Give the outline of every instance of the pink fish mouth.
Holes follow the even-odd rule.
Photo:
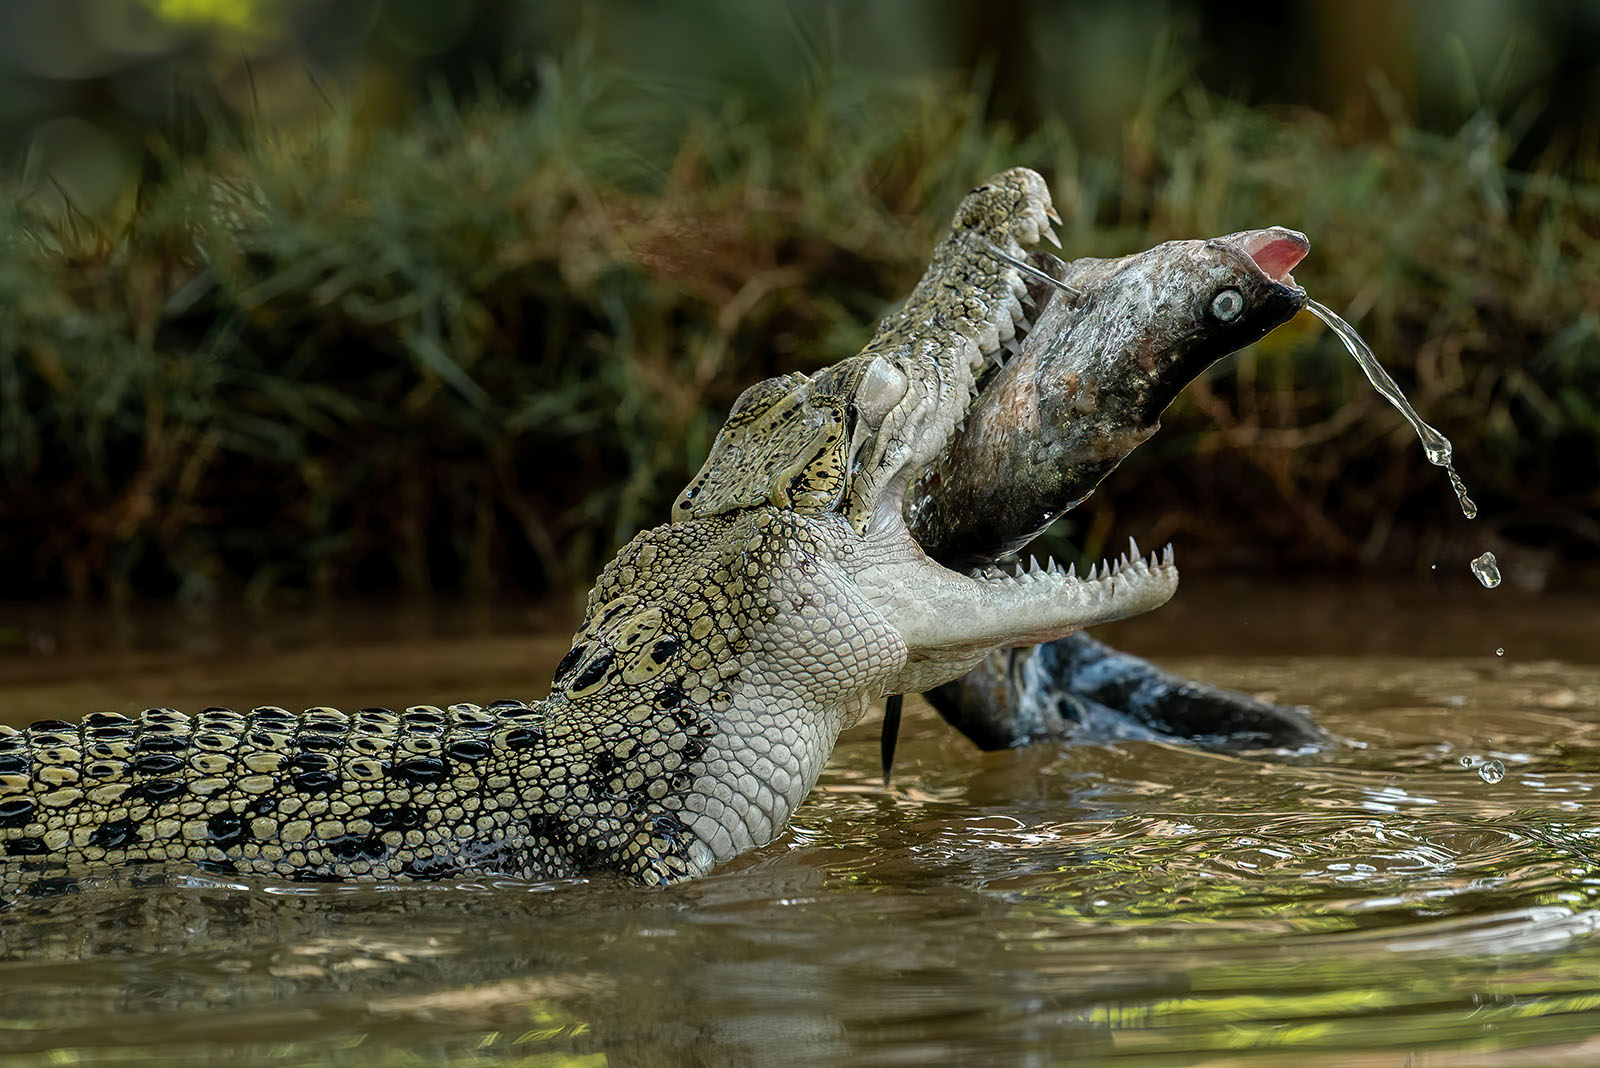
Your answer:
[[[1268,278],[1283,285],[1300,288],[1290,272],[1307,254],[1310,246],[1308,238],[1301,233],[1280,226],[1231,234],[1223,240],[1249,257]]]

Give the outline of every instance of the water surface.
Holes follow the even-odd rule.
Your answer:
[[[699,882],[656,893],[604,885],[465,884],[440,887],[113,886],[12,911],[0,924],[0,1055],[9,1064],[729,1064],[1526,1065],[1600,1062],[1600,822],[1600,677],[1591,630],[1600,599],[1441,587],[1309,589],[1188,585],[1171,607],[1104,635],[1187,673],[1314,709],[1345,744],[1323,754],[1227,756],[1138,741],[981,754],[910,700],[892,788],[880,785],[875,722],[848,732],[814,796],[779,842]],[[194,620],[151,612],[124,620],[38,608],[19,615],[0,663],[0,716],[9,721],[157,704],[361,705],[539,696],[568,635],[562,613],[387,606],[371,611]],[[1506,768],[1498,783],[1479,774],[1493,760]]]

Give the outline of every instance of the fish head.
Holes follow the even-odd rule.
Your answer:
[[[1037,351],[1042,370],[1040,389],[1069,371],[1082,386],[1092,386],[1104,416],[1129,427],[1155,428],[1163,411],[1194,378],[1218,360],[1262,338],[1306,306],[1307,294],[1290,273],[1310,249],[1306,235],[1281,227],[1267,227],[1209,239],[1170,241],[1138,254],[1112,259],[1083,259],[1065,263],[1035,252],[1033,262],[1081,292],[1078,298],[1052,297],[1021,350],[1024,354]]]

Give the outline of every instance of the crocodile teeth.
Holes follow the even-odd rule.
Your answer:
[[[981,351],[992,351],[998,348],[1000,344],[1000,339],[997,325],[992,322],[984,323],[980,336],[976,339]]]
[[[1003,309],[997,309],[994,314],[994,318],[989,325],[994,332],[997,345],[1002,345],[1014,338],[1016,331],[1015,323],[1011,318],[1003,313]]]
[[[1061,241],[1051,227],[1047,226],[1041,229],[1040,236],[1058,248],[1062,247]]]
[[[1138,560],[1142,555],[1134,537],[1130,536],[1129,538],[1127,555],[1129,559]]]
[[[1149,556],[1122,554],[1115,559],[1104,559],[1090,565],[1081,581],[1087,583],[1103,583],[1102,592],[1109,595],[1115,590],[1117,579],[1129,577],[1123,573],[1130,571],[1135,582],[1155,570],[1173,564],[1173,553],[1170,543],[1164,550],[1153,552]],[[1026,584],[1053,579],[1075,582],[1080,581],[1076,563],[1064,566],[1050,556],[1042,563],[1031,554],[1026,563],[1019,559],[1002,565],[990,564],[970,573],[975,578],[1009,581],[1014,584]]]

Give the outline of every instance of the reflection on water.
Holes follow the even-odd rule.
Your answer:
[[[410,888],[237,886],[215,880],[151,889],[112,886],[9,913],[0,927],[0,1052],[21,1064],[75,1063],[850,1064],[1114,1062],[1120,1064],[1472,1065],[1583,1064],[1600,1060],[1600,821],[1600,668],[1538,639],[1550,604],[1496,594],[1488,614],[1458,622],[1474,644],[1443,655],[1405,601],[1436,608],[1414,590],[1373,623],[1397,636],[1381,652],[1312,625],[1292,651],[1275,625],[1271,652],[1206,649],[1228,626],[1183,641],[1158,621],[1122,627],[1112,639],[1150,653],[1169,635],[1170,667],[1309,706],[1347,744],[1318,755],[1253,760],[1141,741],[980,754],[910,700],[892,788],[881,786],[876,723],[848,733],[815,796],[780,842],[700,882],[657,893],[604,885],[469,884]],[[241,646],[224,635],[199,653],[123,648],[97,664],[89,647],[0,659],[6,713],[59,714],[88,687],[109,708],[150,686],[191,708],[256,687],[278,704],[369,704],[407,687],[428,701],[536,694],[565,643],[516,615],[461,633],[335,627],[312,642],[269,636]],[[1242,628],[1252,606],[1186,594],[1185,612]],[[1308,597],[1308,619],[1340,618],[1349,606]]]

